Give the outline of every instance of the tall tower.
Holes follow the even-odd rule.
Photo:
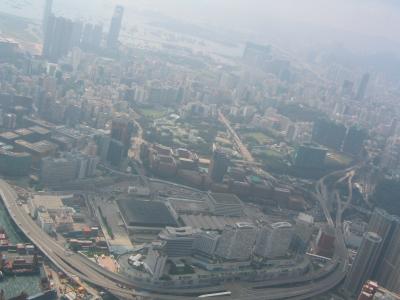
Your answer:
[[[364,99],[367,89],[370,78],[370,74],[369,73],[365,73],[362,78],[356,95],[356,100],[360,101]]]
[[[382,240],[382,238],[377,234],[373,232],[366,232],[364,235],[359,249],[350,271],[347,276],[345,283],[345,287],[348,292],[353,296],[360,292],[361,289],[366,280],[370,279],[377,261]]]
[[[42,29],[44,34],[45,34],[47,29],[47,25],[49,18],[52,14],[52,10],[53,0],[46,0],[45,3],[43,16],[42,23]]]
[[[107,44],[108,48],[113,48],[117,47],[120,31],[121,29],[123,16],[124,12],[124,8],[121,6],[116,6],[114,12],[113,16],[111,20],[110,28],[108,33]]]
[[[120,142],[124,145],[124,150],[126,156],[128,152],[131,147],[131,141],[134,130],[134,125],[130,120],[122,118],[117,118],[112,120],[111,133],[111,138]]]
[[[71,45],[70,43],[73,31],[73,21],[69,20],[62,17],[57,17],[50,15],[47,22],[46,29],[43,46],[43,50],[42,54],[49,60],[57,62],[57,60],[66,55],[70,49]]]
[[[209,175],[212,180],[216,182],[222,182],[230,163],[230,161],[226,154],[219,149],[214,145],[213,150],[212,158],[209,167]]]

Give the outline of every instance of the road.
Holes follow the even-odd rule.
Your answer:
[[[236,147],[237,147],[243,158],[245,160],[251,163],[255,162],[255,161],[252,155],[247,148],[242,142],[241,140],[235,131],[232,127],[230,123],[220,110],[219,112],[218,110],[219,119],[224,125],[227,128],[228,132],[231,136],[232,137]]]
[[[256,162],[254,158],[250,152],[247,148],[243,143],[240,138],[236,132],[232,127],[229,121],[223,114],[221,111],[218,111],[219,119],[221,123],[225,126],[228,132],[231,136],[233,138],[234,144],[234,145],[238,150],[241,154],[243,158],[242,163],[246,163],[250,166],[254,167],[255,172],[260,176],[263,176],[267,178],[272,182],[276,182],[276,178],[272,176],[272,175],[261,168],[260,169],[260,164]]]

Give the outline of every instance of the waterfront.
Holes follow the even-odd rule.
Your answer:
[[[40,292],[40,286],[39,288],[40,278],[37,274],[36,276],[6,277],[0,284],[0,289],[4,289],[6,298],[13,297],[19,295],[22,291],[30,295]],[[17,243],[23,241],[23,238],[20,236],[11,222],[12,222],[7,213],[2,202],[0,202],[0,227],[3,227],[7,233],[8,236],[11,243]]]

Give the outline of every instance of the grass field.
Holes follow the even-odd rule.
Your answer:
[[[326,164],[329,165],[337,165],[343,167],[347,166],[352,162],[352,158],[342,153],[333,152],[329,152],[327,155],[326,160]]]
[[[252,138],[256,140],[257,140],[258,144],[263,145],[272,142],[272,139],[263,133],[261,132],[247,132],[249,133],[244,133],[243,136],[245,138]]]
[[[141,108],[137,111],[142,115],[147,118],[154,119],[158,119],[164,116],[168,113],[164,108],[164,110],[160,110],[149,108]]]

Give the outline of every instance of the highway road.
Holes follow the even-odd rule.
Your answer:
[[[239,137],[235,131],[230,124],[230,123],[224,115],[220,111],[218,112],[219,118],[219,119],[224,125],[227,129],[240,153],[242,154],[243,159],[251,163],[255,161],[252,155],[248,150],[246,146],[244,145]]]

